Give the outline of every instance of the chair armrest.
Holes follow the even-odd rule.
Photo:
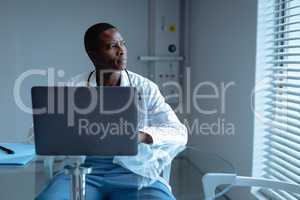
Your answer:
[[[230,188],[234,186],[243,187],[262,187],[277,190],[283,190],[287,192],[300,194],[300,185],[283,181],[269,179],[252,177],[241,176],[237,176],[236,174],[214,173],[208,173],[203,176],[202,180],[204,193],[205,197],[206,200],[212,200],[221,195],[227,192]],[[215,193],[216,188],[221,185],[230,185],[229,187],[222,192],[216,196]]]
[[[171,164],[167,165],[164,169],[162,173],[162,177],[169,183],[170,183],[170,179],[171,169]]]

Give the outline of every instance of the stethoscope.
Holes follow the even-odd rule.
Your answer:
[[[87,85],[89,88],[90,84],[90,80],[94,72],[95,74],[96,70],[94,70],[91,72],[90,73],[87,80]],[[129,75],[129,74],[126,68],[124,68],[125,71],[127,75],[129,82],[130,87],[132,87],[132,83],[130,78]]]
[[[90,80],[92,76],[96,71],[97,70],[94,70],[91,72],[90,73],[87,80],[87,87],[90,87]],[[128,78],[130,87],[134,86],[133,85],[130,78],[129,74],[126,68],[124,68],[125,71]],[[142,98],[141,99],[141,94],[142,93],[138,92],[138,99],[141,100]]]

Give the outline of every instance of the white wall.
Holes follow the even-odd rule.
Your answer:
[[[190,3],[190,58],[192,87],[195,87],[199,82],[210,81],[218,85],[222,82],[228,83],[232,81],[236,84],[227,90],[226,101],[226,110],[225,114],[220,113],[220,102],[216,100],[211,99],[199,102],[202,108],[206,109],[211,108],[218,107],[218,114],[206,115],[200,114],[194,110],[190,122],[195,119],[199,119],[201,123],[206,123],[211,124],[216,122],[218,118],[223,118],[227,122],[233,123],[235,127],[235,136],[217,135],[196,135],[192,132],[189,141],[191,146],[196,146],[203,151],[215,152],[233,164],[236,168],[236,172],[240,175],[251,175],[253,134],[253,114],[250,108],[251,98],[251,91],[254,85],[255,75],[256,28],[256,6],[257,2],[254,0],[192,0]],[[229,194],[233,200],[247,199],[251,197],[241,190]],[[201,94],[212,94],[212,89],[201,90]],[[191,159],[198,159],[196,156]]]
[[[146,64],[137,61],[137,56],[143,55],[147,55],[148,21],[148,4],[147,0],[112,0],[108,1],[102,0],[93,0],[85,1],[81,0],[63,1],[36,1],[32,0],[26,1],[19,1],[15,0],[9,1],[0,0],[0,7],[0,91],[1,95],[0,102],[1,119],[0,123],[1,127],[0,142],[7,142],[23,140],[27,133],[28,128],[31,126],[32,116],[23,112],[15,105],[13,94],[13,89],[15,81],[20,74],[29,69],[46,69],[52,66],[56,70],[61,69],[65,71],[65,76],[56,80],[63,81],[74,75],[87,70],[91,70],[93,67],[85,53],[83,43],[83,36],[86,29],[91,25],[98,22],[109,22],[120,28],[123,37],[127,40],[129,52],[129,69],[142,74],[148,73]],[[30,94],[30,89],[32,85],[46,84],[46,78],[41,76],[36,76],[24,81],[21,94],[22,98],[29,107],[31,105]]]

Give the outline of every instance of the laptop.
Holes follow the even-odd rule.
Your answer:
[[[136,88],[132,87],[110,87],[106,86],[100,87],[57,87],[35,86],[31,90],[33,114],[34,136],[36,151],[37,155],[88,155],[105,156],[128,155],[136,155],[138,148],[137,126],[138,118],[136,94]]]

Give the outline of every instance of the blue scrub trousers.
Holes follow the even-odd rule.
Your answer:
[[[127,169],[124,168],[119,165],[113,163],[113,157],[104,157],[88,156],[85,161],[86,164],[92,165],[92,173],[86,176],[86,200],[100,200],[104,198],[111,200],[175,200],[175,198],[167,187],[159,181],[157,181],[150,185],[139,190],[138,187],[143,177],[135,174]],[[70,190],[70,177],[62,173],[61,173],[54,177],[50,184],[36,198],[36,200],[69,200]]]

